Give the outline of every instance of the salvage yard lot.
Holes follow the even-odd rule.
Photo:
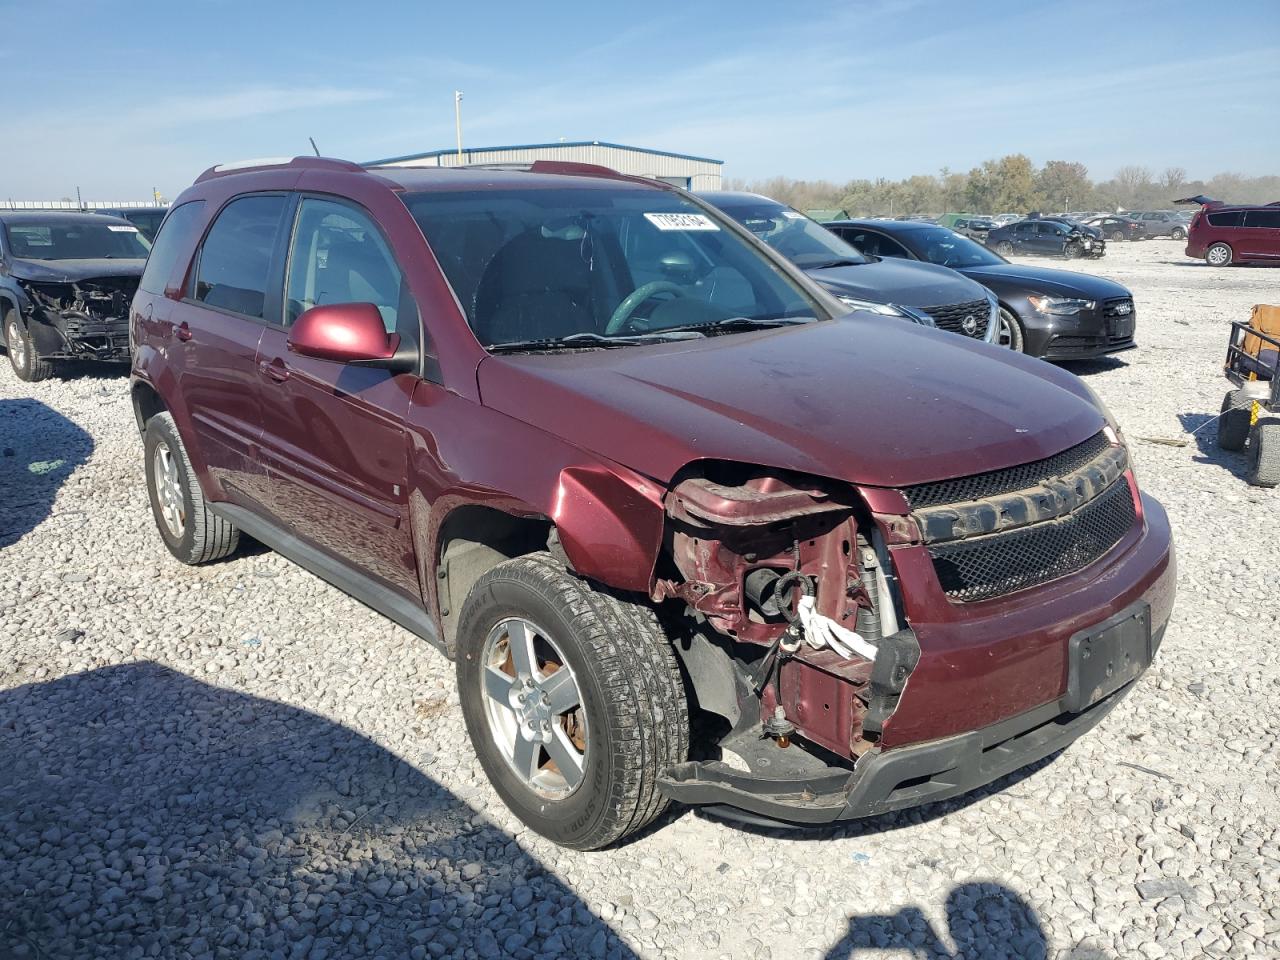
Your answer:
[[[589,855],[562,850],[523,829],[493,795],[466,741],[449,663],[430,647],[290,563],[255,547],[209,568],[182,568],[162,547],[147,506],[141,452],[124,377],[101,371],[29,386],[0,371],[0,861],[0,957],[161,956],[444,956],[847,957],[851,956],[1252,957],[1280,955],[1280,654],[1280,494],[1244,484],[1244,455],[1217,451],[1212,423],[1227,385],[1220,373],[1229,319],[1244,320],[1254,302],[1280,303],[1280,268],[1213,269],[1183,257],[1181,242],[1113,243],[1105,260],[1052,265],[1103,275],[1131,287],[1137,304],[1139,349],[1102,361],[1072,365],[1113,409],[1128,436],[1142,486],[1169,508],[1178,552],[1180,596],[1159,657],[1128,699],[1097,729],[1054,760],[958,800],[815,834],[744,830],[677,809],[628,846]]]

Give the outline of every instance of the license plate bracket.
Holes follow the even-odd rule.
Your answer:
[[[1069,712],[1078,712],[1106,697],[1139,676],[1152,662],[1152,639],[1150,607],[1145,603],[1136,608],[1132,607],[1102,623],[1073,635],[1068,642],[1068,680],[1064,706]]]
[[[1131,315],[1117,317],[1112,320],[1112,336],[1121,337],[1127,337],[1133,334],[1134,328],[1133,317]]]

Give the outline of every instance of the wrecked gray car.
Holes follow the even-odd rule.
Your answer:
[[[129,359],[128,311],[151,247],[135,226],[121,218],[51,211],[0,211],[0,317],[3,321],[3,339],[14,373],[24,381],[39,381],[51,375],[58,360],[86,360],[124,362]]]

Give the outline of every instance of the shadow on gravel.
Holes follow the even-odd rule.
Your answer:
[[[1246,453],[1226,451],[1217,445],[1217,426],[1213,421],[1218,420],[1218,414],[1198,413],[1180,413],[1178,418],[1183,430],[1192,436],[1199,454],[1193,458],[1194,462],[1212,464],[1220,467],[1243,481],[1248,471]]]
[[[91,437],[76,424],[44,404],[34,399],[0,399],[0,549],[10,546],[44,521],[50,514],[58,490],[75,469],[86,462],[94,447]]]
[[[398,757],[347,728],[307,711],[217,688],[154,664],[140,663],[111,667],[0,692],[0,958],[179,956],[196,958],[345,957],[632,957],[631,951],[560,881],[457,797]]]
[[[1085,377],[1126,368],[1130,363],[1118,357],[1103,357],[1098,359],[1082,360],[1058,361],[1059,365],[1064,369],[1080,377]]]
[[[952,888],[945,905],[948,932],[957,949],[953,954],[926,915],[918,907],[905,907],[891,915],[861,915],[850,918],[847,934],[826,953],[826,960],[848,960],[855,957],[873,955],[885,950],[906,951],[913,957],[936,959],[953,958],[992,960],[1044,960],[1048,955],[1048,942],[1036,912],[1019,894],[1000,884],[987,882],[970,882]],[[1065,960],[1109,960],[1109,954],[1083,944],[1058,955]]]

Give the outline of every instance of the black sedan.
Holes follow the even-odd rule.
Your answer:
[[[1105,254],[1105,241],[1094,236],[1092,229],[1049,218],[1038,218],[1025,220],[992,230],[987,236],[986,245],[1004,256],[1016,253],[1063,257],[1069,259],[1085,257],[1098,258]]]
[[[999,332],[999,310],[995,296],[979,284],[949,270],[926,263],[911,263],[868,256],[847,245],[815,221],[782,203],[756,194],[725,191],[700,192],[697,196],[729,216],[806,272],[813,279],[849,307],[902,318],[989,343],[997,341]],[[950,230],[918,221],[888,221],[889,227],[939,230],[954,237]]]
[[[1083,222],[1101,231],[1105,237],[1112,241],[1133,240],[1145,240],[1148,235],[1146,229],[1141,222],[1128,217],[1116,215],[1093,217]]]
[[[1112,281],[1080,273],[1012,263],[981,245],[945,229],[918,224],[875,221],[837,221],[826,227],[861,251],[878,257],[907,259],[949,267],[982,284],[1000,299],[1001,342],[1025,353],[1053,361],[1092,358],[1133,348],[1136,316],[1130,290]]]

